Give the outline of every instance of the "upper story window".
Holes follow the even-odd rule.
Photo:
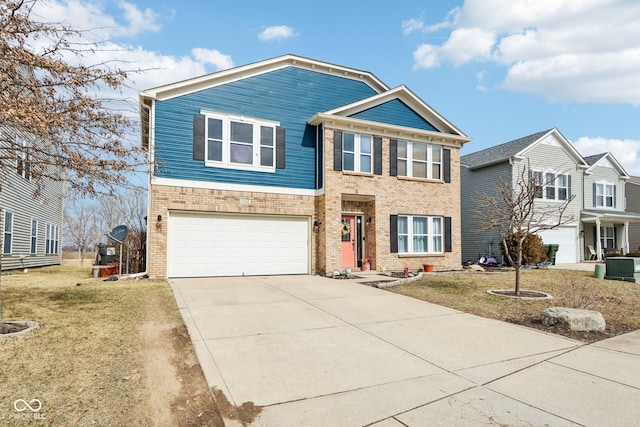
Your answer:
[[[17,159],[16,166],[17,174],[28,180],[32,179],[31,178],[31,165],[29,153],[29,148],[27,143],[23,138],[18,138],[16,143],[17,149]]]
[[[615,197],[616,187],[614,184],[604,183],[594,183],[594,203],[595,207],[615,208],[616,203]]]
[[[566,174],[558,174],[554,172],[550,172],[534,171],[533,174],[536,187],[536,198],[548,200],[567,201],[570,197],[570,175]]]
[[[9,211],[5,211],[4,218],[4,226],[3,239],[2,254],[12,254],[13,232],[13,212]]]
[[[221,167],[267,171],[275,172],[276,162],[276,130],[279,123],[249,118],[210,114],[206,114],[205,127],[205,159],[207,165]]]
[[[399,140],[397,143],[397,176],[403,176],[417,178],[422,178],[438,180],[442,179],[442,166],[443,162],[442,155],[442,146],[434,144],[430,144]]]
[[[342,134],[343,160],[343,170],[366,173],[372,173],[373,155],[373,140],[372,136],[345,132]]]

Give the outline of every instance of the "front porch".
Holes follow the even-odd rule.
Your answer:
[[[629,238],[630,229],[629,225],[635,223],[640,223],[640,214],[625,212],[612,212],[600,210],[586,210],[581,212],[581,222],[582,224],[581,233],[583,237],[584,260],[603,261],[605,254],[612,253],[626,254],[630,252],[634,252],[637,248],[630,248]]]

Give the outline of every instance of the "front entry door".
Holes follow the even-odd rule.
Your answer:
[[[355,216],[350,216],[342,215],[341,234],[342,266],[343,268],[356,266],[356,237]]]

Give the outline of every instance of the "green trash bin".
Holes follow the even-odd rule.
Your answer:
[[[549,247],[547,254],[548,257],[550,262],[554,265],[556,264],[556,255],[559,248],[559,244],[550,244]]]
[[[596,264],[595,266],[594,273],[594,277],[600,279],[604,279],[605,273],[605,265],[601,264]]]

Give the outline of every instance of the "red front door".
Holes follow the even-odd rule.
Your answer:
[[[355,216],[342,216],[341,233],[342,267],[345,268],[350,267],[352,268],[356,266],[356,239]]]

